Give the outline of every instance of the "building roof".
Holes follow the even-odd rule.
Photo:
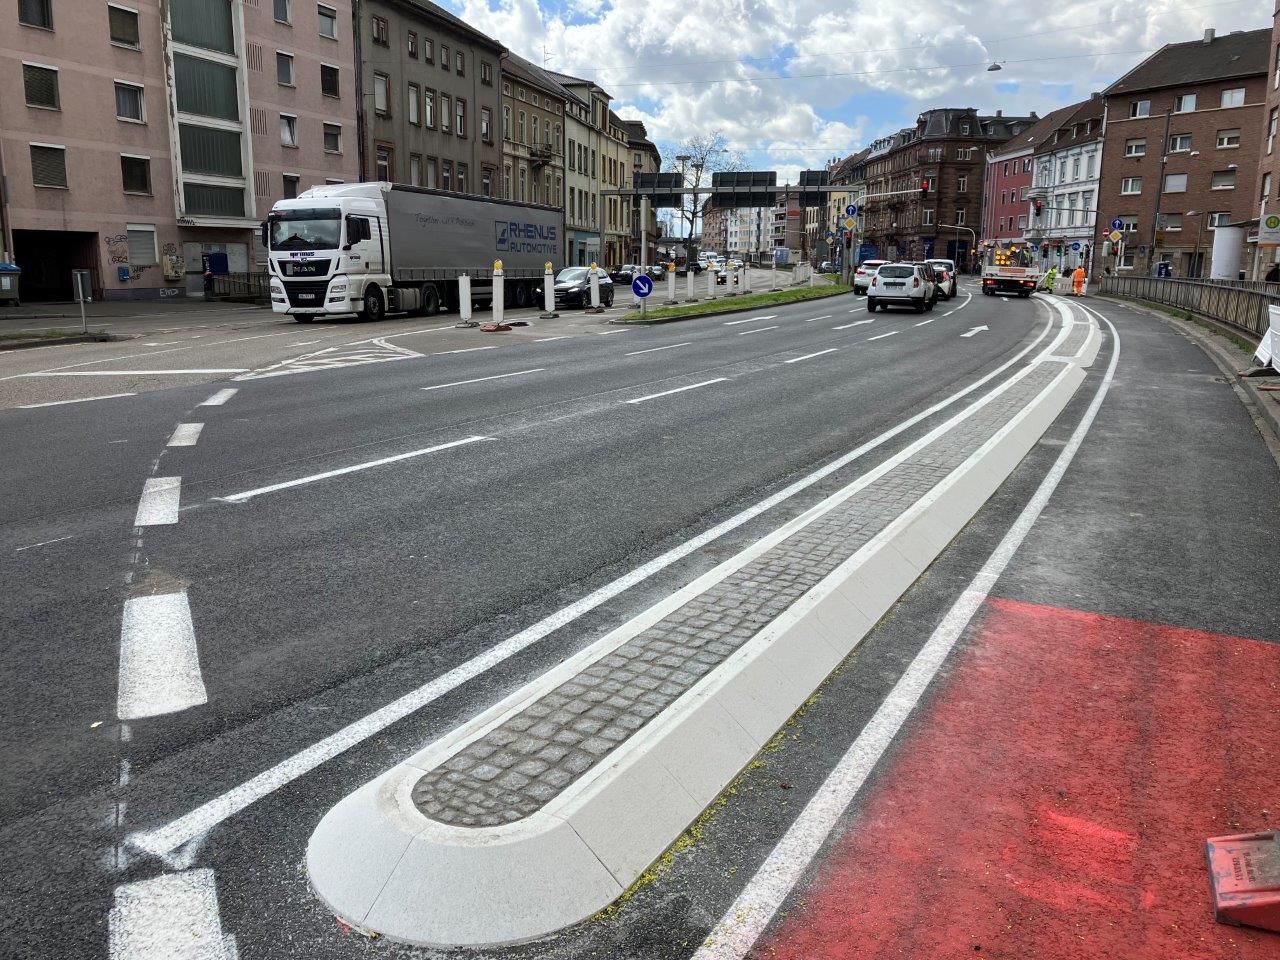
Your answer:
[[[839,161],[833,170],[830,179],[831,183],[839,185],[852,182],[853,170],[868,157],[871,152],[870,148],[864,148]]]
[[[561,84],[567,87],[578,86],[586,86],[599,91],[602,96],[607,99],[612,100],[612,96],[597,83],[593,81],[554,71],[546,70],[547,73]]]
[[[441,22],[460,33],[469,37],[475,42],[500,53],[506,51],[504,45],[473,27],[444,8],[427,0],[390,0],[396,5],[430,19]]]
[[[651,152],[660,159],[661,155],[659,149],[652,141],[648,139],[647,130],[643,122],[639,120],[618,118],[620,123],[626,132],[629,146],[633,148]]]
[[[1166,45],[1124,75],[1104,91],[1104,95],[1111,96],[1138,91],[1189,85],[1267,73],[1272,30],[1268,28],[1250,31],[1237,31],[1218,38],[1210,29],[1203,39]]]
[[[525,83],[565,100],[577,98],[544,69],[508,50],[502,55],[502,69],[516,77]]]
[[[1038,146],[1059,127],[1067,123],[1070,117],[1089,101],[1083,101],[1054,110],[1011,139],[989,155],[992,160],[1000,159],[1027,152]],[[1099,98],[1099,116],[1101,112],[1101,102]]]
[[[1103,140],[1104,133],[1102,121],[1105,101],[1101,94],[1094,94],[1090,99],[1075,105],[1071,113],[1056,124],[1054,130],[1047,133],[1035,147],[1034,151],[1037,155],[1049,152],[1053,150]],[[1059,135],[1059,132],[1066,134],[1065,138]],[[1087,121],[1097,121],[1093,125]]]
[[[1029,117],[1005,116],[999,111],[993,116],[980,116],[974,108],[938,108],[923,112],[918,118],[915,130],[918,139],[934,139],[968,137],[975,139],[1005,140],[1034,123],[1039,119],[1033,112]],[[960,133],[963,121],[977,125],[970,127],[970,133]]]

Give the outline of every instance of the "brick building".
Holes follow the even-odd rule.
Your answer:
[[[1259,216],[1280,212],[1280,151],[1276,142],[1277,127],[1280,122],[1280,4],[1277,4],[1273,20],[1271,47],[1273,59],[1266,88],[1266,94],[1263,141],[1259,164],[1258,181]],[[1261,253],[1257,276],[1265,275],[1271,263],[1280,260],[1280,251],[1274,248],[1264,248]]]
[[[1080,107],[1079,103],[1052,112],[987,155],[983,184],[983,216],[979,239],[1021,239],[1027,235],[1031,204],[1025,197],[1033,181],[1034,150],[1067,117]]]
[[[728,220],[736,214],[733,209],[712,206],[709,202],[703,206],[701,214],[702,227],[701,236],[701,249],[706,252],[726,254],[728,244]]]
[[[922,112],[915,125],[874,143],[867,161],[867,193],[903,192],[898,196],[867,201],[864,241],[882,257],[918,259],[931,256],[967,261],[973,248],[973,235],[981,229],[982,193],[986,154],[1032,126],[1038,119],[1034,113],[1028,117],[1005,117],[1000,110],[993,116],[980,116],[974,108],[943,108]],[[926,181],[929,185],[928,197],[922,197],[919,188]]]
[[[1266,29],[1217,36],[1209,29],[1202,40],[1166,45],[1105,90],[1105,138],[1097,222],[1099,231],[1116,219],[1122,220],[1125,243],[1123,256],[1100,265],[1124,271],[1152,272],[1160,261],[1170,262],[1174,276],[1203,276],[1205,262],[1219,261],[1209,272],[1233,276],[1253,269],[1253,247],[1246,244],[1246,228],[1258,215],[1257,179],[1266,130],[1267,75],[1273,31]]]

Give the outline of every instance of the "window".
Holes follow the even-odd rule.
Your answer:
[[[574,140],[569,139],[568,144],[568,169],[575,172],[576,168],[577,145]]]
[[[519,171],[519,193],[517,199],[522,202],[527,201],[527,170],[522,166]]]
[[[1240,146],[1240,129],[1236,129],[1218,130],[1216,145],[1218,149],[1237,148]]]
[[[277,83],[284,86],[294,86],[294,56],[277,51],[276,55],[277,75]]]
[[[1063,183],[1066,181],[1067,163],[1066,159],[1064,158],[1060,160],[1058,170],[1058,183]]]
[[[420,124],[420,98],[421,94],[418,84],[411,82],[407,84],[407,118],[409,123],[416,126]]]
[[[409,184],[416,186],[422,186],[422,160],[420,155],[411,153],[409,163]]]
[[[386,18],[375,16],[372,19],[372,43],[383,46],[389,46],[389,27]]]
[[[338,67],[321,63],[320,69],[321,91],[324,96],[336,98],[340,97],[340,73]]]
[[[108,9],[109,29],[109,37],[112,44],[136,49],[140,48],[140,36],[138,15],[137,11],[127,8],[109,5]]]
[[[317,8],[318,30],[320,36],[332,39],[337,39],[336,33],[337,13],[335,9],[319,4]]]
[[[440,63],[443,70],[448,72],[450,69],[450,53],[448,45],[444,44],[441,44],[440,49]]]
[[[1267,147],[1267,153],[1271,155],[1274,145],[1274,140],[1277,130],[1278,119],[1280,119],[1280,108],[1272,108],[1269,115]]]
[[[960,125],[960,133],[963,135],[968,135],[970,132],[970,124],[967,122],[962,122]]]
[[[434,40],[424,37],[422,43],[423,59],[425,64],[434,64]]]
[[[1005,218],[1000,216],[998,223],[998,231],[1003,232],[1005,228]]]
[[[1080,180],[1081,158],[1078,156],[1073,158],[1072,165],[1072,180]]]
[[[1009,162],[1006,161],[1003,166],[1003,176],[1008,177],[1010,174],[1010,167]]]
[[[341,153],[341,125],[330,123],[323,123],[323,147],[325,152],[330,153]]]
[[[962,175],[958,177],[957,184],[957,188],[958,192],[963,193],[967,192],[967,176]]]
[[[461,50],[455,53],[455,59],[456,73],[460,76],[465,76],[465,71],[464,67],[465,65],[464,54]]]
[[[1028,157],[1023,159],[1023,172],[1026,173],[1031,172],[1032,166],[1032,157]]]
[[[374,106],[376,115],[389,116],[389,79],[385,74],[374,73]]]
[[[926,208],[922,210],[922,217],[921,221],[922,225],[932,225],[934,222],[934,210]]]
[[[417,59],[418,55],[418,37],[415,31],[407,31],[407,54],[410,58]]]
[[[1187,187],[1187,174],[1166,174],[1164,181],[1164,193],[1176,193],[1185,192]]]
[[[58,69],[25,63],[22,65],[25,99],[26,105],[51,109],[60,109]]]
[[[240,177],[243,173],[243,162],[240,132],[206,127],[185,123],[179,123],[179,138],[182,167],[184,172],[233,177]]]
[[[155,226],[149,225],[127,224],[126,229],[127,246],[129,262],[133,266],[152,266],[158,263]]]
[[[1164,231],[1181,231],[1182,227],[1182,214],[1164,214]]]
[[[456,102],[455,106],[456,114],[455,133],[460,137],[466,137],[466,102],[460,98]]]
[[[1086,178],[1091,179],[1095,176],[1097,153],[1089,153],[1086,157]]]
[[[172,37],[175,42],[197,46],[231,55],[236,54],[235,30],[233,22],[233,8],[230,2],[213,3],[208,0],[168,0],[169,16]],[[233,189],[225,196],[216,189],[211,191],[195,190],[192,197],[202,209],[243,209],[243,191]]]
[[[448,95],[440,94],[440,130],[445,133],[450,132],[452,105],[451,99]]]
[[[1232,88],[1230,89],[1224,89],[1221,94],[1221,101],[1220,106],[1223,108],[1243,106],[1245,99],[1245,88]]]
[[[1170,152],[1187,152],[1191,150],[1192,139],[1190,134],[1175,134],[1170,137],[1169,148]]]
[[[536,146],[538,144],[540,137],[540,119],[535,113],[532,117],[531,140],[531,144]]]
[[[506,199],[512,199],[512,169],[510,165],[505,165],[503,172],[503,197]]]
[[[1122,220],[1122,232],[1131,233],[1137,233],[1138,229],[1138,220],[1136,216],[1131,216],[1123,215],[1118,218]]]
[[[141,123],[145,122],[143,87],[132,84],[116,82],[114,86],[115,90],[116,114],[118,119]]]
[[[123,193],[151,195],[150,164],[150,158],[127,155],[121,155],[121,165],[122,185]]]
[[[436,158],[432,157],[427,157],[425,161],[425,186],[435,190],[438,186],[438,178],[437,174],[438,166]]]
[[[504,105],[502,114],[503,120],[503,138],[506,142],[511,140],[511,110],[509,106]]]
[[[486,143],[492,143],[492,130],[491,109],[488,107],[482,107],[481,112],[480,131],[481,139]]]
[[[1135,253],[1131,250],[1124,252],[1120,259],[1119,266],[1120,269],[1133,269],[1135,262]]]
[[[481,83],[488,86],[493,86],[493,71],[492,64],[486,61],[481,61]]]
[[[522,144],[526,144],[526,122],[527,116],[525,110],[518,111],[517,141]]]
[[[1150,100],[1142,100],[1140,101],[1133,101],[1130,103],[1129,118],[1141,118],[1150,116]]]
[[[966,221],[966,209],[957,209],[955,212],[955,225],[964,225]]]
[[[424,93],[424,118],[425,126],[430,129],[434,129],[436,125],[435,110],[435,91],[427,89]]]
[[[453,165],[451,160],[444,160],[442,163],[442,169],[441,188],[447,191],[452,190],[452,181]]]
[[[290,0],[274,0],[274,17],[275,21],[287,24],[291,22],[290,13]]]
[[[1181,113],[1194,111],[1196,106],[1196,94],[1186,94],[1175,97],[1173,113]]]
[[[286,173],[282,175],[282,197],[285,199],[293,199],[298,196],[300,183],[300,177],[295,174]]]
[[[1265,200],[1269,197],[1271,190],[1272,176],[1271,172],[1268,172],[1263,175],[1261,185],[1260,200]]]
[[[493,170],[487,167],[482,170],[482,196],[487,197],[493,197]]]
[[[1027,227],[1028,220],[1027,215],[1020,215],[1018,218],[1018,228],[1025,230]]]
[[[280,132],[281,146],[294,148],[298,147],[297,132],[297,117],[281,113],[280,118]]]
[[[1213,171],[1211,178],[1211,189],[1218,190],[1233,189],[1236,182],[1236,170],[1232,169],[1220,171]]]
[[[1142,177],[1129,177],[1122,179],[1120,193],[1123,195],[1135,195],[1141,193],[1141,189]]]
[[[394,150],[391,146],[379,144],[375,150],[375,175],[377,180],[391,182],[394,177]]]
[[[64,188],[68,187],[64,146],[33,144],[29,146],[32,170],[32,182],[34,186],[41,187]]]
[[[1226,226],[1230,224],[1231,220],[1231,214],[1227,211],[1219,211],[1217,212],[1211,212],[1208,216],[1208,221],[1207,226],[1211,229],[1215,229],[1220,226]]]
[[[467,193],[468,166],[462,162],[457,165],[456,191],[460,193]]]
[[[52,0],[18,0],[18,12],[19,22],[25,25],[49,30],[53,30],[52,13]]]
[[[1146,152],[1146,143],[1145,139],[1128,139],[1125,144],[1125,156],[1143,156]]]

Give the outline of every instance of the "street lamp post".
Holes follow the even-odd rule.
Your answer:
[[[1200,250],[1204,222],[1203,217],[1203,213],[1192,210],[1183,214],[1184,217],[1196,217],[1198,225],[1197,236],[1191,266],[1195,271],[1195,279],[1203,279],[1202,275],[1203,271],[1199,262]]]
[[[972,256],[972,251],[977,250],[976,231],[969,227],[964,225],[948,224],[939,224],[939,228],[951,228],[957,230],[957,237],[959,230],[964,230],[970,233],[972,238],[972,246],[970,252],[970,256]],[[957,248],[957,261],[959,261],[959,251]]]
[[[682,191],[680,208],[678,238],[682,247],[684,246],[684,225],[683,227],[685,212],[685,195]],[[685,184],[685,176],[687,164],[693,159],[690,155],[684,154],[677,155],[674,159],[680,163],[681,184],[682,190]]]

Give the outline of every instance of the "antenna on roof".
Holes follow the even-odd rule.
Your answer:
[[[546,68],[550,60],[554,57],[544,43],[543,45],[542,50],[543,67]]]

